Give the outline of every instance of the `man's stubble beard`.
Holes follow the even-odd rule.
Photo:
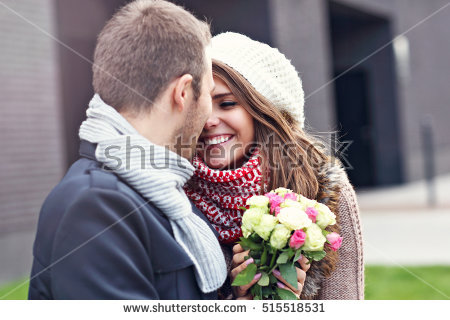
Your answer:
[[[174,137],[175,145],[181,141],[181,149],[177,150],[180,155],[188,160],[192,160],[193,156],[195,155],[199,136],[202,131],[207,119],[198,114],[197,111],[199,110],[198,101],[194,101],[190,107],[185,119],[184,125],[179,128],[176,132]]]

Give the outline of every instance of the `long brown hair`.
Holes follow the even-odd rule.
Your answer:
[[[285,187],[312,199],[317,199],[319,191],[319,178],[317,173],[318,167],[329,161],[329,157],[319,148],[320,142],[304,132],[288,113],[279,110],[267,99],[254,89],[246,79],[232,68],[221,62],[213,60],[213,75],[224,81],[240,104],[251,114],[254,120],[255,132],[255,142],[260,150],[263,176],[262,186],[267,186],[260,189],[262,193],[281,187]]]
[[[285,187],[305,196],[325,203],[336,216],[337,224],[327,227],[327,231],[340,233],[340,218],[338,210],[340,187],[330,173],[337,173],[341,167],[338,161],[333,159],[325,153],[325,143],[304,132],[287,112],[282,112],[272,105],[270,101],[256,91],[244,77],[230,67],[220,62],[213,60],[213,75],[219,78],[225,82],[238,102],[252,115],[254,123],[256,145],[260,150],[263,178],[261,182],[261,194],[279,187]],[[329,277],[338,264],[338,254],[325,245],[326,257],[319,261],[312,261],[301,295],[301,299],[312,299],[318,296],[318,291],[324,278]]]

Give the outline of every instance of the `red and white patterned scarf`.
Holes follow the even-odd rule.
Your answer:
[[[242,235],[241,227],[242,211],[239,207],[245,207],[247,199],[252,196],[260,194],[261,173],[259,152],[255,152],[248,161],[241,168],[230,170],[217,170],[209,168],[199,156],[195,156],[192,163],[195,168],[195,173],[185,187],[186,194],[203,213],[214,227],[219,233],[219,243],[235,243]]]

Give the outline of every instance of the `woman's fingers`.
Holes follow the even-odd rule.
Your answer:
[[[282,285],[284,285],[294,292],[300,294],[302,290],[306,277],[306,272],[302,269],[296,267],[297,279],[298,283],[298,287],[297,289],[295,288],[282,277],[280,271],[276,269],[272,272],[275,277],[280,281]]]
[[[249,254],[249,250],[245,251],[239,252],[238,253],[234,253],[232,260],[231,268],[233,269],[242,265],[242,263],[247,262],[248,260],[246,262],[245,258]],[[244,269],[245,269],[244,267],[241,271]],[[253,263],[253,260],[252,261]]]
[[[244,250],[240,244],[237,244],[233,246],[232,251],[233,249],[233,254],[239,253],[244,251]]]
[[[291,286],[287,286],[283,283],[282,282],[278,282],[277,285],[279,288],[291,291],[297,298],[298,300],[300,297],[300,295],[302,291],[303,287],[303,286],[300,282],[298,283],[299,291],[294,291],[296,290],[291,289]]]
[[[233,287],[234,292],[237,297],[239,297],[247,295],[248,290],[261,278],[261,273],[259,273],[255,275],[253,280],[248,284],[243,286]],[[231,270],[231,280],[234,281],[234,280],[238,274],[244,270],[247,266],[254,262],[253,258],[250,258],[241,264],[237,267]]]
[[[281,275],[280,271],[279,271],[275,269],[275,270],[272,271],[272,273],[279,281],[279,283],[277,283],[278,287],[284,286],[289,288],[289,289],[295,293],[300,293],[300,287],[296,289],[284,279]],[[298,269],[297,267],[296,269]]]
[[[306,278],[306,273],[305,271],[301,269],[296,267],[297,277],[298,282],[303,286]]]
[[[291,291],[299,298],[303,288],[306,277],[306,273],[309,269],[310,265],[307,258],[302,255],[298,261],[301,267],[296,269],[298,285],[296,289],[283,278],[278,270],[273,271],[274,276],[280,281],[277,284],[278,287]],[[249,255],[249,250],[245,251],[239,243],[233,247],[233,255],[231,275],[231,279],[233,282],[237,275],[241,272],[250,264],[255,261],[251,258],[245,261],[245,257]],[[253,295],[248,294],[248,290],[261,278],[261,274],[259,272],[250,283],[244,286],[232,287],[236,297],[241,300],[251,300]]]
[[[249,255],[249,250],[245,251],[239,243],[233,247],[233,254],[231,275],[231,279],[233,282],[237,275],[241,272],[250,264],[254,262],[253,258],[245,260],[245,257]],[[250,296],[246,293],[248,293],[249,288],[255,284],[261,277],[261,273],[255,275],[254,279],[248,284],[244,286],[232,287],[236,297],[245,297]]]
[[[242,260],[242,262],[236,267],[234,267],[231,271],[231,277],[233,281],[239,273],[243,271],[248,265],[254,262],[253,258],[250,258],[244,261],[243,257]],[[234,263],[234,256],[233,258],[233,265]]]
[[[248,294],[248,290],[256,283],[258,282],[261,277],[261,275],[263,274],[259,273],[255,275],[253,280],[248,284],[243,286],[233,287],[231,288],[234,288],[234,292],[236,297],[240,297],[245,296]]]
[[[308,271],[311,265],[312,264],[308,263],[308,259],[304,256],[303,255],[299,258],[298,262],[299,262],[301,267],[305,272]]]

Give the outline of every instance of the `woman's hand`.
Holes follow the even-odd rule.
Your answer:
[[[308,264],[308,259],[303,256],[301,256],[298,261],[301,267],[301,269],[296,267],[298,284],[297,285],[298,289],[296,289],[284,279],[279,271],[275,269],[272,273],[279,281],[277,284],[278,287],[284,289],[289,290],[295,294],[297,298],[298,299],[299,299],[303,288],[306,277],[306,273],[309,269],[310,268],[310,264]]]
[[[300,263],[301,269],[296,267],[298,284],[298,289],[293,288],[281,275],[278,270],[274,270],[273,274],[279,281],[277,284],[277,286],[284,289],[289,290],[295,294],[299,298],[302,291],[303,287],[306,277],[306,273],[310,267],[310,264],[307,264],[308,260],[303,256],[297,261]],[[248,255],[249,251],[250,250],[244,251],[241,245],[239,243],[233,247],[233,254],[231,276],[231,282],[233,282],[237,275],[243,270],[250,264],[253,263],[253,259],[251,258],[247,260],[243,259]],[[248,291],[260,278],[262,274],[256,274],[253,280],[248,284],[244,286],[232,287],[233,292],[237,299],[244,300],[249,300],[253,299],[252,295]]]
[[[235,280],[236,276],[242,271],[250,264],[254,262],[252,257],[247,260],[243,259],[248,255],[249,251],[250,250],[244,251],[241,245],[238,244],[233,247],[233,257],[231,267],[231,284]],[[256,274],[253,280],[248,284],[244,286],[232,286],[232,290],[234,295],[237,299],[248,300],[252,300],[252,296],[249,294],[247,294],[249,289],[261,278],[261,274]]]

